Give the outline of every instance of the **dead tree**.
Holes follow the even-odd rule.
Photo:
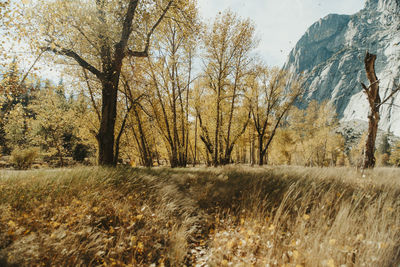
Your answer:
[[[381,106],[387,102],[392,96],[400,90],[400,86],[394,90],[382,101],[379,94],[379,80],[376,75],[375,68],[376,55],[367,52],[364,60],[366,72],[367,77],[370,83],[369,88],[363,83],[361,83],[369,101],[370,109],[368,117],[369,121],[368,134],[365,148],[363,169],[374,168],[376,160],[374,155],[375,151],[375,145],[378,128],[380,117],[379,111]]]

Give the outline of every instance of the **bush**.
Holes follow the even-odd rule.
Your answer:
[[[86,157],[87,157],[89,153],[88,152],[88,147],[85,145],[81,144],[77,144],[74,149],[73,151],[73,155],[72,155],[74,160],[79,162],[83,162]]]
[[[33,148],[30,148],[26,149],[16,149],[11,153],[11,157],[10,160],[16,169],[21,170],[29,169],[37,157],[38,153],[37,149]]]

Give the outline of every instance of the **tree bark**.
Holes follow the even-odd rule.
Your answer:
[[[263,166],[264,162],[264,157],[265,153],[264,152],[263,139],[263,135],[259,135],[258,138],[259,139],[258,141],[259,161],[259,166]]]
[[[379,81],[376,75],[375,68],[376,55],[371,54],[367,52],[364,60],[367,77],[371,85],[367,88],[363,83],[362,85],[368,98],[370,106],[369,122],[368,133],[365,150],[364,169],[374,168],[376,160],[374,155],[375,151],[375,145],[378,128],[379,120],[380,120],[379,109],[381,103],[381,99],[379,95]]]
[[[219,140],[220,116],[220,98],[221,90],[219,86],[218,88],[218,92],[216,102],[216,112],[217,110],[216,119],[216,125],[215,134],[214,149],[213,164],[214,166],[218,166],[219,164],[219,159],[218,155],[219,155],[218,150]]]
[[[254,166],[255,162],[255,136],[254,129],[252,129],[251,132],[251,137],[250,154],[250,160],[251,166]]]
[[[198,118],[196,115],[195,124],[195,134],[194,132],[195,138],[194,152],[193,167],[197,166],[196,165],[197,157],[197,127],[198,121],[197,123]]]
[[[102,90],[102,102],[101,119],[99,132],[97,136],[99,146],[98,165],[107,165],[112,166],[115,164],[114,159],[114,137],[115,123],[117,107],[117,87],[110,82],[104,82]]]
[[[140,136],[140,143],[142,152],[143,162],[145,167],[152,167],[153,165],[153,159],[152,154],[146,139],[145,132],[144,132],[140,116],[139,115],[136,108],[134,108],[134,112],[137,120],[138,128]]]

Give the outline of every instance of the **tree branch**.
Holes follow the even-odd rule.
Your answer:
[[[53,52],[54,54],[66,56],[71,58],[75,60],[80,66],[94,74],[98,79],[103,80],[104,76],[102,72],[100,72],[100,71],[85,60],[82,57],[72,50],[64,48],[59,48],[45,47],[44,46],[43,51]]]
[[[30,72],[35,65],[39,60],[42,55],[45,51],[42,51],[35,60],[28,70],[25,74],[20,82],[20,86],[22,86],[22,85],[28,76]]]
[[[95,45],[93,41],[91,40],[90,39],[83,31],[83,30],[76,25],[72,25],[72,27],[76,29],[87,41],[96,51],[100,52],[100,51]]]
[[[400,91],[400,85],[399,87],[392,91],[389,96],[388,96],[377,106],[378,108],[382,105],[384,104],[392,97],[398,92]]]
[[[369,90],[369,88],[363,83],[361,83],[362,86],[365,91],[368,92]]]
[[[132,24],[135,13],[136,8],[138,4],[139,0],[131,0],[129,3],[128,9],[124,20],[123,25],[120,41],[116,44],[116,55],[118,55],[121,62],[124,54],[124,51],[127,45],[129,38],[130,35],[132,31]]]
[[[127,53],[128,53],[129,56],[134,57],[147,57],[150,44],[150,40],[152,35],[165,16],[173,2],[174,2],[174,0],[170,0],[167,5],[165,9],[163,9],[163,11],[161,15],[157,21],[153,26],[149,32],[148,32],[144,49],[142,50],[144,51],[132,51],[128,49]]]

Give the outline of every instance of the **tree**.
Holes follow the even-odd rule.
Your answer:
[[[98,109],[95,108],[98,106],[93,106],[90,95],[91,94],[87,95],[82,89],[78,95],[74,97],[72,103],[70,103],[70,112],[73,114],[72,119],[73,117],[74,136],[78,142],[75,146],[79,144],[83,145],[84,147],[88,148],[90,155],[94,155],[97,147],[97,142],[96,137],[99,127],[100,123],[99,114],[97,113]]]
[[[148,97],[148,84],[143,73],[144,62],[139,62],[130,62],[130,68],[126,68],[123,73],[123,90],[124,98],[119,102],[123,102],[125,114],[120,114],[120,129],[118,133],[116,144],[116,158],[118,158],[118,151],[122,142],[124,142],[123,150],[126,157],[130,159],[131,165],[134,161],[136,166],[136,158],[139,157],[140,165],[148,167],[153,166],[153,143],[150,141],[154,131],[153,122],[152,124],[153,117],[149,116],[148,108],[144,106],[144,102]],[[134,69],[134,72],[127,70],[129,69]]]
[[[9,153],[12,148],[14,148],[9,146],[24,146],[28,141],[26,134],[27,130],[26,121],[28,117],[29,109],[28,111],[27,106],[32,99],[34,91],[37,89],[31,85],[27,85],[25,81],[28,73],[24,74],[20,72],[17,59],[15,59],[8,65],[0,83],[0,145],[2,148],[3,152]]]
[[[153,163],[154,155],[156,154],[155,149],[154,135],[155,133],[154,128],[151,121],[146,121],[146,115],[144,111],[139,107],[135,106],[132,111],[134,115],[131,120],[130,127],[133,137],[136,143],[137,151],[139,155],[141,165],[148,167],[152,167]]]
[[[270,69],[264,66],[259,66],[255,73],[252,83],[251,90],[251,113],[255,129],[256,129],[258,140],[258,163],[260,166],[264,164],[264,158],[271,143],[276,134],[277,129],[282,125],[282,121],[285,116],[293,105],[296,100],[301,94],[301,89],[298,83],[293,83],[292,87],[288,87],[289,75],[285,70],[280,70],[276,68]]]
[[[296,151],[295,152],[297,137],[296,132],[289,126],[287,127],[282,127],[277,130],[276,136],[271,144],[269,155],[268,159],[271,159],[272,163],[282,165],[280,164],[291,165],[292,163],[292,159]]]
[[[97,134],[98,148],[98,164],[103,165],[112,165],[116,163],[114,158],[115,126],[117,111],[118,90],[120,83],[121,70],[124,63],[124,59],[128,57],[147,57],[151,43],[151,37],[161,22],[165,19],[172,9],[176,10],[175,14],[181,14],[186,10],[182,7],[188,2],[175,0],[158,0],[154,1],[136,0],[109,1],[103,0],[81,1],[74,0],[68,1],[60,0],[50,1],[38,0],[35,6],[31,9],[30,16],[32,27],[31,32],[39,31],[41,38],[37,37],[35,42],[41,49],[72,60],[96,78],[101,85],[101,118],[99,130]]]
[[[312,101],[305,110],[294,110],[289,116],[289,128],[295,133],[292,138],[295,144],[292,153],[292,160],[294,163],[308,166],[336,166],[340,160],[342,166],[344,162],[344,139],[342,135],[335,132],[338,125],[335,109],[330,103],[326,102],[319,103],[316,101]]]
[[[10,40],[10,25],[12,22],[14,17],[13,15],[15,14],[11,14],[12,10],[9,0],[0,0],[0,29],[2,32],[2,41],[0,44],[0,57],[2,57],[7,58],[8,54],[7,56],[6,50],[4,47],[5,42],[3,42],[7,39]],[[0,62],[0,66],[3,67],[3,62]]]
[[[11,146],[13,149],[17,147],[21,148],[27,145],[29,141],[27,134],[27,117],[26,109],[21,103],[17,103],[19,104],[14,105],[12,109],[6,114],[4,126],[6,141],[7,139],[7,146]]]
[[[242,20],[230,11],[227,11],[217,17],[213,25],[209,27],[203,36],[203,41],[205,49],[204,58],[204,70],[202,86],[204,86],[204,91],[203,98],[196,107],[196,111],[198,118],[201,131],[200,137],[207,149],[207,153],[211,155],[213,165],[226,164],[230,162],[232,152],[235,145],[239,138],[245,131],[249,121],[249,113],[247,108],[242,108],[245,102],[246,78],[250,73],[250,64],[252,61],[251,53],[257,43],[254,36],[254,27],[250,20]],[[198,106],[206,101],[213,105],[206,112],[204,107]],[[215,123],[208,122],[208,120],[214,120]]]
[[[382,101],[379,94],[379,80],[376,75],[375,68],[376,55],[371,54],[367,51],[364,61],[366,74],[371,86],[367,87],[363,82],[362,86],[367,97],[369,103],[370,109],[368,117],[369,121],[368,133],[365,148],[365,156],[363,169],[375,168],[376,159],[375,158],[375,145],[378,128],[380,117],[379,111],[381,106],[387,102],[392,96],[400,90],[400,87],[394,90]]]
[[[163,28],[162,35],[158,36],[159,44],[158,42],[156,55],[148,58],[149,79],[151,88],[150,101],[154,118],[167,147],[170,163],[172,167],[185,167],[188,161],[189,135],[190,126],[189,119],[189,99],[191,95],[191,85],[193,81],[193,73],[192,73],[194,57],[196,50],[197,29],[190,28],[173,21],[168,21]]]
[[[66,142],[65,137],[68,135],[73,135],[74,126],[73,123],[75,117],[73,111],[66,102],[64,95],[60,95],[57,91],[57,88],[53,88],[52,86],[47,86],[37,93],[37,97],[29,106],[35,117],[29,120],[30,135],[33,143],[44,148],[49,156],[54,156],[58,157],[60,166],[64,166],[64,157],[69,152],[66,146]]]

